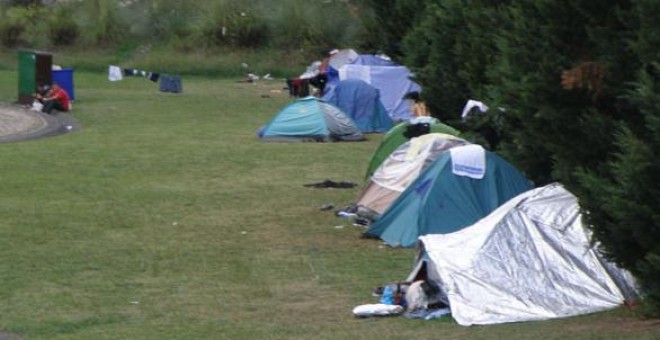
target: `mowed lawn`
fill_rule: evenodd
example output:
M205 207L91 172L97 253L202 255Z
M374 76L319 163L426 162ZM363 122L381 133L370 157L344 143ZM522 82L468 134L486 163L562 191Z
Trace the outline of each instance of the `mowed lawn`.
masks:
M360 239L361 230L319 208L326 203L341 207L353 201L360 189L316 189L302 186L327 179L361 183L368 161L383 135L369 135L369 141L360 143L263 143L256 138L256 130L290 101L282 80L249 84L230 79L183 78L183 94L158 92L158 85L140 77L109 83L106 74L76 73L74 116L82 126L75 134L0 145L0 336L5 332L25 338L64 339L317 339L614 338L653 338L660 335L659 324L637 319L629 308L564 320L477 327L459 327L449 318L432 321L407 320L403 318L357 319L350 314L354 306L378 301L371 294L371 288L405 278L412 267L414 249L389 249L377 241ZM0 70L0 102L14 102L17 97L17 72Z

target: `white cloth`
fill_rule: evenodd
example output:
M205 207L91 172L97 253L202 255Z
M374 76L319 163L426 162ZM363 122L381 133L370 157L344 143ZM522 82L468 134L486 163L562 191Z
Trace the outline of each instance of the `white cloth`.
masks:
M123 79L123 73L121 69L117 66L110 65L108 71L108 80L111 81L119 81Z
M452 161L452 170L455 175L464 176L476 179L481 179L484 177L486 170L486 157L485 150L482 146L475 144L470 144L468 145L455 147L450 149Z
M464 121L467 116L468 116L471 110L475 107L476 107L483 113L487 112L490 108L487 106L482 102L474 100L468 100L462 112L461 116Z
M404 309L402 306L398 305L376 304L366 304L364 305L360 305L354 308L353 311L354 316L359 317L381 316L396 315L403 313Z
M38 101L35 101L32 103L31 110L39 112L42 110L43 106L43 104Z
M418 124L420 123L425 124L423 123L431 124L435 124L439 123L439 120L435 118L428 116L419 116L421 117L416 117L412 118L409 120L409 124Z

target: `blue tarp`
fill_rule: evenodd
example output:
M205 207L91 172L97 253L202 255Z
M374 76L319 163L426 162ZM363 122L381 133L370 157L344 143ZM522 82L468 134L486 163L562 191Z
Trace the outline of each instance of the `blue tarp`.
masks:
M364 81L357 79L347 79L339 83L333 91L324 96L325 100L341 109L345 113L354 120L358 127L362 132L373 133L380 133L389 131L393 127L393 123L381 101L379 91Z
M478 179L456 175L452 171L451 153L447 152L434 161L392 204L365 234L371 236L380 238L391 246L412 247L416 245L419 236L429 234L444 234L454 232L473 224L510 199L525 191L532 189L532 183L513 166L494 153L486 151L486 172L484 178Z

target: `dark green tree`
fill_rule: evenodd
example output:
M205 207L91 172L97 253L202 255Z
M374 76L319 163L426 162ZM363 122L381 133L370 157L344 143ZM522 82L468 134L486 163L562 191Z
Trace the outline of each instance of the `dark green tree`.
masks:
M634 57L627 60L638 67L634 80L619 100L634 108L634 113L620 119L618 132L615 136L614 156L599 168L583 169L579 172L582 205L590 212L587 216L599 241L603 243L610 257L633 272L645 288L647 311L653 315L660 315L660 214L657 209L660 204L660 186L655 177L660 171L660 163L656 158L660 151L660 51L657 47L660 42L658 17L660 13L660 4L654 1L635 1L635 6L622 17L629 26L622 42L634 52Z
M410 28L414 26L417 22L425 13L428 0L361 0L362 7L369 9L369 12L363 11L362 21L367 33L364 37L363 48L375 50L367 52L381 52L386 54L396 60L400 60L403 54L402 42L403 38Z
M444 1L429 1L425 14L417 24L404 37L405 56L404 61L414 72L417 78L424 86L423 96L434 116L458 128L462 123L460 119L461 112L468 99L485 100L488 87L487 70L494 61L497 53L494 37L497 28L504 24L497 10L505 2L482 0L472 1L469 7L464 0L446 0ZM484 126L483 122L478 122L480 127Z
M559 180L579 197L587 221L609 258L636 274L646 293L649 310L657 314L660 306L660 232L658 215L655 211L658 205L658 189L653 177L659 169L656 160L659 124L657 84L657 25L654 20L660 12L654 1L553 1L534 0L514 3L501 9L501 14L509 23L497 31L496 39L498 56L487 72L488 97L492 102L507 108L503 118L501 152L521 168L539 185Z
M520 168L538 185L559 181L577 195L585 212L586 220L609 258L635 274L643 286L650 311L660 315L660 215L657 211L660 187L653 179L660 169L657 159L660 143L660 96L657 91L660 78L660 20L660 4L652 0L631 1L627 0L531 0L510 2L445 0L429 0L424 15L415 20L403 36L402 59L415 72L434 115L447 122L455 122L462 107L468 99L482 100L492 108L503 108L502 112L489 112L474 124L460 126L467 133L494 133L497 139L491 145Z

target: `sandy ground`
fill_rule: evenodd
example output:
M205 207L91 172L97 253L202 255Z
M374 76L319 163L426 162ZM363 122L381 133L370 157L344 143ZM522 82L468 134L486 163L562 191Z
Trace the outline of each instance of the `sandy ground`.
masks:
M50 115L34 111L20 105L0 103L0 143L9 142L13 142L58 135L76 130L78 125L70 114L66 113L55 113Z

